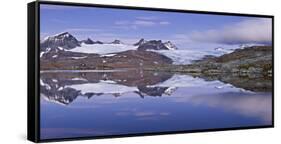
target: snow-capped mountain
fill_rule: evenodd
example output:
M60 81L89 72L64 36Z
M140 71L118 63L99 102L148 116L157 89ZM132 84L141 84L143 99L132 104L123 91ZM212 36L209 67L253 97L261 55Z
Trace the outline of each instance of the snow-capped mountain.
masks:
M94 44L94 41L89 38L86 40L82 40L81 43L90 44Z
M62 56L62 55L66 55L70 57L77 57L78 53L80 57L87 57L87 54L96 54L101 56L108 55L116 55L117 53L121 53L127 51L133 50L134 51L151 51L170 58L173 62L173 64L190 64L193 60L197 60L202 58L206 55L212 55L212 53L215 53L215 55L221 55L227 52L222 48L215 49L214 52L205 52L192 50L180 50L170 41L163 42L160 40L150 40L140 39L137 43L133 44L126 44L117 39L111 42L103 42L96 40L95 41L89 38L85 40L78 41L74 36L67 32L48 37L41 43L41 50L40 57L44 57L48 59L56 59Z
M230 53L234 51L238 48L243 49L252 45L258 45L256 44L239 45L225 46L221 46L214 48L192 48L178 49L171 41L151 40L140 39L139 41L133 44L128 44L124 43L117 39L111 42L104 42L96 40L89 39L78 41L74 36L67 32L66 32L55 35L45 38L41 43L40 58L49 59L57 59L62 56L77 57L77 55L80 57L88 57L89 54L92 55L94 54L102 57L104 56L120 54L127 51L134 51L139 53L142 51L153 52L166 57L172 60L174 64L190 64L195 61L203 58L207 55L215 56L219 56Z
M169 41L168 41L163 44L170 50L176 50L177 48L174 44Z
M229 53L234 51L236 49L223 47L218 47L214 49L208 50L184 49L179 49L170 41L164 42L160 40L150 40L140 39L137 43L133 44L128 44L124 43L117 39L111 42L104 42L96 40L93 40L89 38L85 40L78 41L74 36L67 32L66 32L45 38L41 43L41 50L40 57L45 57L45 59L57 59L63 55L71 57L77 57L78 53L80 57L87 57L88 54L94 54L102 56L107 55L116 55L116 54L128 51L151 51L167 57L173 61L173 64L189 64L196 60L202 59L205 55L209 55L218 56ZM242 48L246 46L241 46Z
M169 41L168 42L164 42L164 43L160 40L152 40L146 41L142 39L138 42L139 43L134 44L138 46L138 50L173 50L177 49L176 46Z
M136 44L135 42L134 46L139 46L147 42L147 41L142 38L143 39L140 39Z
M103 44L103 42L99 41L93 41L92 39L88 38L87 40L83 40L79 43L83 44L81 43L88 44Z
M95 41L89 38L88 39L79 41L74 36L67 32L62 33L52 36L50 36L41 41L41 46L40 57L47 56L48 54L48 58L57 58L57 53L69 52L78 53L93 54L97 54L101 55L118 53L131 50L173 50L177 49L176 46L169 41L165 42L163 42L160 40L152 40L146 41L148 40L141 39L136 43L132 45L133 44L126 44L116 39L114 41L110 42L102 42L97 40Z
M134 46L138 46L140 50L145 50L143 49L147 50L149 49L152 50L176 50L177 48L173 43L169 41L162 43L162 41L161 40L155 41L157 40L144 40L143 38L141 39L136 43L135 42Z
M46 38L40 43L41 49L42 50L49 48L56 48L60 47L64 49L71 49L77 47L81 46L80 45L80 42L73 36L69 33L67 32L63 32L65 33L61 33L53 36L50 36Z
M115 41L111 42L111 44L124 44L119 40L113 40Z

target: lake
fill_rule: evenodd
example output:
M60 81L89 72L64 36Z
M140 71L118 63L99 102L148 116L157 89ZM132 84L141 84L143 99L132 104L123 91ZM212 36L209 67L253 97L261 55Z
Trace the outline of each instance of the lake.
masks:
M100 136L130 134L179 131L190 130L202 130L218 128L230 128L272 125L272 82L271 78L257 77L243 77L232 75L206 76L190 74L159 72L136 70L120 70L118 71L53 71L41 72L40 77L40 121L41 128L40 133L41 139L67 138L77 137Z

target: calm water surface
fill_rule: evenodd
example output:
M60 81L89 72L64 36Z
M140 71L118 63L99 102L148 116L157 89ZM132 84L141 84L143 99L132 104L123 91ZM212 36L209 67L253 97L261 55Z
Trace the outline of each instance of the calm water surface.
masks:
M151 72L136 70L128 71L110 71L102 72L98 71L66 72L42 72L40 81L41 99L41 139L96 136L157 132L222 128L271 125L272 119L272 102L271 79L244 78L232 76L228 77L210 77L194 76L182 74L159 72Z

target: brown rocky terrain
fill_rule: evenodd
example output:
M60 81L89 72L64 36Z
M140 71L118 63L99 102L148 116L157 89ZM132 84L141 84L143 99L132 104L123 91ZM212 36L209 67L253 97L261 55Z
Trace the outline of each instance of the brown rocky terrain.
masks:
M222 73L220 72L227 73L238 73L241 75L266 75L270 76L272 73L272 47L270 46L252 46L254 47L249 47L242 49L238 49L233 52L232 53L223 55L219 57L211 57L198 61L193 64L193 67L200 67L205 73L212 72L217 73L215 72Z
M155 68L151 67L147 67L147 70L168 71L178 72L193 73L201 73L205 75L215 75L219 74L226 73L236 74L241 76L258 77L268 76L271 77L272 75L272 46L252 46L254 47L249 47L242 49L238 49L231 53L223 55L219 57L210 56L206 56L202 60L194 61L194 63L187 65L162 65L162 67L157 67Z
M56 58L52 53L47 53L54 58L48 58L48 56L44 56L47 58L41 58L40 65L41 70L86 70L84 69L90 70L94 70L98 69L102 70L106 69L110 69L133 68L142 68L148 66L152 67L156 67L159 65L168 64L172 64L172 60L164 55L159 54L155 52L147 51L130 50L123 52L117 53L111 56L104 56L96 54L90 54L67 52L63 51L56 54Z

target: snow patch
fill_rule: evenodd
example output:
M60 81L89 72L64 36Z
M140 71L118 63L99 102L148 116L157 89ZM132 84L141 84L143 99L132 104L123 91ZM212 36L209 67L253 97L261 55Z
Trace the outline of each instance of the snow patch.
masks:
M167 95L172 95L172 93L176 91L177 87L170 87L166 89L164 93Z
M64 88L63 87L59 87L58 90L59 91L63 90Z
M100 55L100 57L112 57L116 55L117 54L103 54L105 55Z
M165 42L164 45L170 50L176 50L178 48L176 46L169 41L167 42Z
M129 50L136 50L137 48L137 46L128 45L124 44L86 44L82 43L81 47L77 47L73 49L69 50L68 51L84 53L93 53L103 55L108 54L121 52Z
M100 82L104 83L108 83L115 84L117 82L110 80L100 80Z
M45 53L45 52L41 52L40 55L40 59Z
M57 48L60 50L64 50L64 48L60 47Z
M73 59L83 59L88 57L86 56L82 56L84 57L70 57Z
M108 83L108 81L104 82L105 81L101 81L98 83L79 84L66 86L67 87L75 89L81 91L81 94L92 93L101 93L112 94L121 93L119 94L130 92L138 91L138 88L134 87L131 87L117 84L113 83Z
M40 58L45 54L49 52L51 49L52 48L46 48L46 51L44 51L40 52Z
M79 81L89 81L87 79L81 78L73 78L70 80Z
M51 88L49 84L44 83L42 79L40 79L40 84L41 86L45 86L47 90L50 90Z

